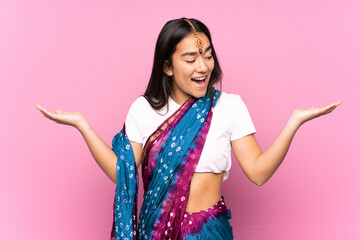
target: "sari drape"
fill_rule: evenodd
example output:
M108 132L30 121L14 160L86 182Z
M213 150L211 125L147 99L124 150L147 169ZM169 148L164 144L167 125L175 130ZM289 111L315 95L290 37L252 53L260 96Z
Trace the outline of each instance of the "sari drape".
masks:
M181 226L181 231L179 240L233 240L233 235L232 228L230 224L231 215L231 211L226 207L223 196L222 196L218 203L206 210L202 210L198 212L192 213L185 212L183 220Z
M137 201L138 179L137 169L131 145L126 135L125 128L113 138L113 149L118 157L116 169L117 173L117 184L114 203L114 221L111 235L112 239L176 239L180 238L183 220L189 194L191 180L202 151L212 119L213 108L222 92L213 89L200 99L190 98L176 111L156 129L154 133L150 135L143 149L142 160L142 173L144 185L144 201L137 222Z

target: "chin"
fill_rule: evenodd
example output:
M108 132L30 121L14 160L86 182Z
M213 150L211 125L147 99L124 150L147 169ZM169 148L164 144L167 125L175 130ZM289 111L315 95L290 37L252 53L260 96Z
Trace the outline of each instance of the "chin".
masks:
M198 91L192 96L196 98L201 98L205 96L207 91L207 89L203 90L205 91Z

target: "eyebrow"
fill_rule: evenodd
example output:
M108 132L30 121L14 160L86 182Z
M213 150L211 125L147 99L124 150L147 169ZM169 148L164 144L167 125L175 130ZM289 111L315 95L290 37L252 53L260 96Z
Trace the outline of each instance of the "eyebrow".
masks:
M197 52L199 51L195 51L193 52L186 52L181 55L181 57L186 56L194 56L199 53ZM212 49L212 46L211 45L207 47L203 53L204 54L211 49Z

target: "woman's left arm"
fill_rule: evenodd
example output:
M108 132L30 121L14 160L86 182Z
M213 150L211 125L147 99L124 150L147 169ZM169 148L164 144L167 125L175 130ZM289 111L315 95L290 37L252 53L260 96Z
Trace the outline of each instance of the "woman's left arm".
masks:
M290 146L292 140L296 132L302 124L310 120L329 113L342 103L339 101L322 108L311 108L303 110L304 109L296 109L293 113L285 126L275 140L266 151L262 152L253 134L241 138L233 141L231 143L234 153L242 169L248 178L254 183L259 186L263 185L274 173L283 161Z

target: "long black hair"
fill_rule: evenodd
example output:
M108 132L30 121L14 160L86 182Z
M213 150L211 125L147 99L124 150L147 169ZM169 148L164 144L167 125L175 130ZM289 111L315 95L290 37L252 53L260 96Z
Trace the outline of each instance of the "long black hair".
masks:
M153 109L158 110L165 106L167 103L172 90L172 78L164 73L164 67L165 61L168 61L168 65L172 67L172 56L176 49L177 44L189 34L193 32L190 24L185 21L183 18L168 21L162 29L158 37L155 49L152 72L150 78L147 88L144 94L144 96L151 105ZM203 23L195 19L188 19L195 27L197 31L205 34L209 39L212 50L212 54L214 61L214 68L211 75L208 86L208 91L212 88L214 84L220 81L220 85L221 83L222 72L218 62L218 61L209 30Z

